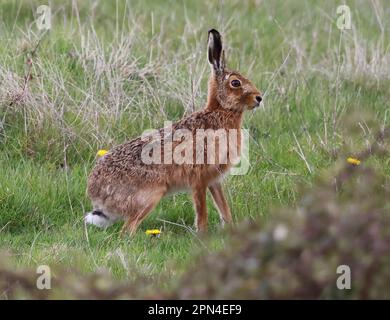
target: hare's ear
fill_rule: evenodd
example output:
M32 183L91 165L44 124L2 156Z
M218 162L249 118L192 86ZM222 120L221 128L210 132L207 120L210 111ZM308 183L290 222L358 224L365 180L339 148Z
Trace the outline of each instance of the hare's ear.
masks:
M208 58L209 62L213 68L216 72L222 72L225 67L225 58L224 51L222 48L222 42L220 33L216 30L215 29L211 29L208 33L209 37L208 38Z

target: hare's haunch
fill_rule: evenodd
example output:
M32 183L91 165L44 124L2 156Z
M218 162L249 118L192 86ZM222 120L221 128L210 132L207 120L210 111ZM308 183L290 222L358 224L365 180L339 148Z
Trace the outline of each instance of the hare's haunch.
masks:
M117 220L124 219L123 231L128 230L132 235L141 222L155 207L164 195L181 190L192 190L193 201L196 212L196 227L199 232L207 229L206 191L209 189L220 215L222 222L231 223L232 218L229 206L225 198L221 185L222 178L236 162L240 155L241 147L241 126L243 111L259 106L262 99L259 90L246 78L239 73L225 68L225 56L219 32L213 29L209 31L208 46L208 59L212 70L208 86L208 96L207 103L203 110L196 112L172 125L169 135L165 134L166 127L146 137L139 137L114 148L99 160L89 177L87 191L93 205L93 211L86 215L85 222L106 228ZM209 139L210 135L214 137L213 144Z

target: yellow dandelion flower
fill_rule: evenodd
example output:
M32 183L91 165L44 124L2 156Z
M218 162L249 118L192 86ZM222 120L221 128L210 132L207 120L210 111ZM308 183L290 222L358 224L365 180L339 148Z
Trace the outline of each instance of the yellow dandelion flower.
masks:
M161 232L159 229L153 229L149 230L146 230L145 233L147 235L156 236L160 236Z
M347 160L348 163L354 165L360 165L361 161L355 158L349 157Z
M98 149L97 156L102 157L106 154L108 153L108 151L103 149L99 150Z

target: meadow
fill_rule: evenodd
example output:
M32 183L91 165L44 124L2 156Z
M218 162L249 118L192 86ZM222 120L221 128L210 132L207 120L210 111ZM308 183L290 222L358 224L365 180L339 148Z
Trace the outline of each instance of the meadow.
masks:
M390 124L390 66L389 35L390 7L387 1L345 1L351 11L352 29L340 30L337 25L339 1L296 0L292 1L159 1L155 0L81 1L50 1L52 25L49 31L38 30L35 22L40 1L22 1L2 0L0 6L0 249L12 258L17 268L44 265L76 268L85 274L105 270L118 279L133 279L140 275L162 286L179 276L203 253L225 249L230 235L229 229L221 231L217 213L210 198L208 203L210 231L207 236L197 236L193 226L194 216L191 198L185 194L178 194L164 199L143 223L135 236L120 238L120 224L103 230L83 225L84 213L92 209L85 193L87 177L96 160L96 151L107 149L139 135L146 129L161 127L166 120L174 121L204 106L207 95L207 81L210 71L206 56L207 30L217 28L224 37L228 65L249 77L263 93L263 107L245 115L243 126L250 132L250 169L246 175L227 177L224 186L236 225L248 221L264 222L272 219L271 210L278 207L295 208L303 190L310 189L325 170L344 162L370 143L378 130ZM389 160L375 157L367 161L388 178L390 172ZM157 239L145 235L145 229L162 229L162 236Z

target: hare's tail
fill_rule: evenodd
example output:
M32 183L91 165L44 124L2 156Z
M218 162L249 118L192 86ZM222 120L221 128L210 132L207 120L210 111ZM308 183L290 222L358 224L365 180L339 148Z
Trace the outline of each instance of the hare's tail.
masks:
M92 224L101 228L106 228L112 225L119 218L118 216L106 213L101 210L95 210L87 213L84 218L85 223L90 224Z

